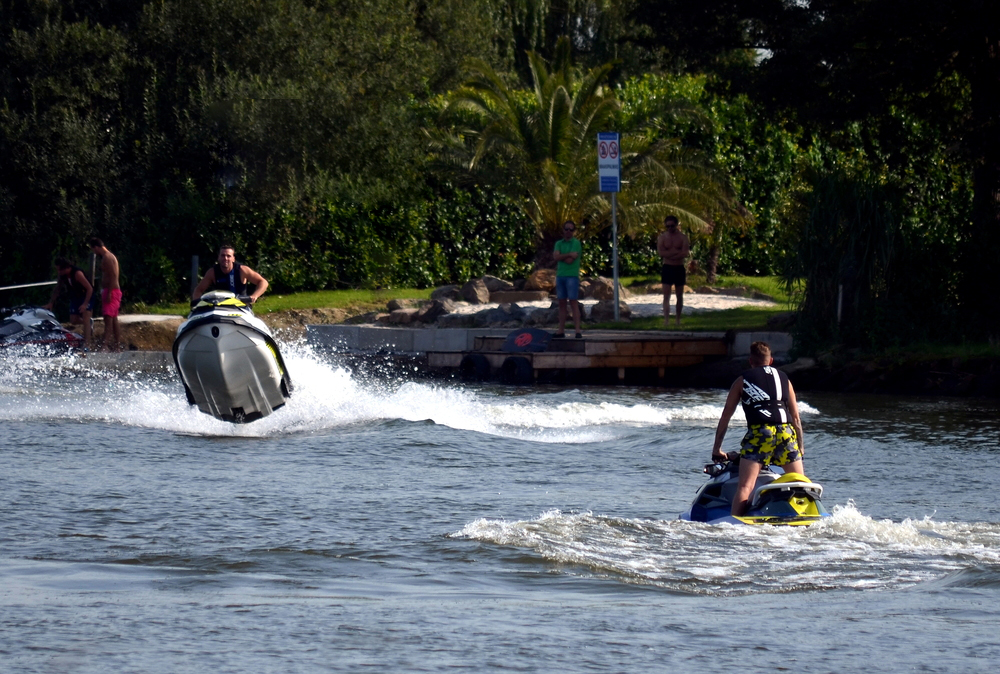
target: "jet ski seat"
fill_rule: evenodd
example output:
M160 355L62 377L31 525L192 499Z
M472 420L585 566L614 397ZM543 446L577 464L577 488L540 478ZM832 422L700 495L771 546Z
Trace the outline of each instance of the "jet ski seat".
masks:
M803 492L818 500L821 498L823 489L821 485L811 482L806 476L796 473L787 473L773 479L765 484L758 484L751 496L750 503L751 508L761 505L761 501L774 495L767 493L777 491L783 492L794 491Z

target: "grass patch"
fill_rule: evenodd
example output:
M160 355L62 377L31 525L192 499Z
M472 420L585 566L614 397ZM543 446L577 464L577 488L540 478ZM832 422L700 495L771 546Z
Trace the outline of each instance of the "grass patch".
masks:
M379 310L385 311L389 299L429 299L432 289L399 288L401 289L362 290L337 290L305 292L284 295L266 293L254 306L255 313L260 314L297 309L300 310L318 308L342 308L351 312L362 313ZM187 315L191 309L188 303L182 302L149 306L138 303L129 306L129 313L138 313L176 315Z

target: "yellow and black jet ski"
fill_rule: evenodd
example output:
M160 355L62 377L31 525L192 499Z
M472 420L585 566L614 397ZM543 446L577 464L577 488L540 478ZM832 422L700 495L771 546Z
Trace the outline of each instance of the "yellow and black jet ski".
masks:
M185 388L188 402L207 414L228 422L244 423L260 419L284 405L292 390L291 380L277 345L265 323L254 315L248 300L225 291L213 291L204 294L193 307L188 319L178 327L172 350L175 363Z
M768 468L761 469L749 500L749 507L744 515L737 517L731 515L732 502L738 485L739 458L725 463L706 465L704 471L711 478L698 491L690 509L679 517L683 520L716 524L723 523L759 525L763 524L800 526L814 523L829 515L821 500L823 489L821 485L798 473L777 473Z

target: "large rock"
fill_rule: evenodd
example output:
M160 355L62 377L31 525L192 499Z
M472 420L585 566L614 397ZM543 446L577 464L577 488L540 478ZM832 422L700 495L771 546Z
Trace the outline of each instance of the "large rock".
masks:
M438 300L434 300L420 308L416 317L416 320L426 323L431 323L436 321L441 317L447 314L454 312L457 306L455 302L449 299L442 299Z
M391 312L399 309L414 308L418 308L422 301L417 299L412 299L404 298L402 299L392 299L387 304L387 309Z
M525 310L516 304L505 304L496 308L478 312L474 316L474 323L475 327L498 327L521 323L526 316Z
M514 291L514 285L512 282L488 275L483 275L482 280L490 293L509 291Z
M417 308L404 308L391 311L388 316L387 321L389 324L396 325L406 325L414 322L418 313L420 310Z
M600 300L614 300L614 283L612 279L601 277L585 279L589 282L588 294L582 296ZM631 296L627 289L619 284L619 299L627 298Z
M461 289L461 298L472 304L485 304L489 303L489 291L482 279L472 279L465 284Z
M558 323L558 301L553 301L549 308L542 308L536 309L528 314L525 318L524 325L550 325Z
M554 291L555 287L555 270L549 269L537 269L531 273L524 286L524 290L542 290L550 292Z
M451 313L440 316L436 322L437 328L469 328L474 327L474 318L475 314L470 314Z
M544 300L549 298L550 293L547 291L512 291L499 291L490 293L490 301L493 303L503 304L517 302L531 302Z
M614 321L614 302L611 298L597 302L592 308L590 315L590 320L601 323ZM626 321L630 320L631 314L631 309L625 302L620 300L619 303L619 318Z
M436 288L430 295L432 300L443 299L448 299L457 301L461 299L461 288L457 285L447 285Z

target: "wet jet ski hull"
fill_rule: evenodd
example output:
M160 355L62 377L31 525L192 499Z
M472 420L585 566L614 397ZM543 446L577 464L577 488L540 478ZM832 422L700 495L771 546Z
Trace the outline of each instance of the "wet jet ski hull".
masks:
M690 509L681 515L679 519L714 524L728 523L733 524L798 526L813 524L830 515L821 502L822 486L801 475L793 473L785 474L775 473L767 469L761 471L751 495L749 508L743 516L735 517L731 515L732 503L738 483L738 462L708 465L705 470L712 478L699 489Z
M262 418L284 405L291 392L291 381L277 346L263 322L239 307L219 305L201 309L201 313L195 313L179 328L173 347L175 363L185 386L188 402L198 407L200 411L227 422L244 423Z
M65 329L58 321L54 313L44 308L32 306L22 306L4 311L0 315L4 319L0 323L0 349L15 349L19 347L43 347L39 354L64 352L68 350L83 348L85 339L80 335Z

